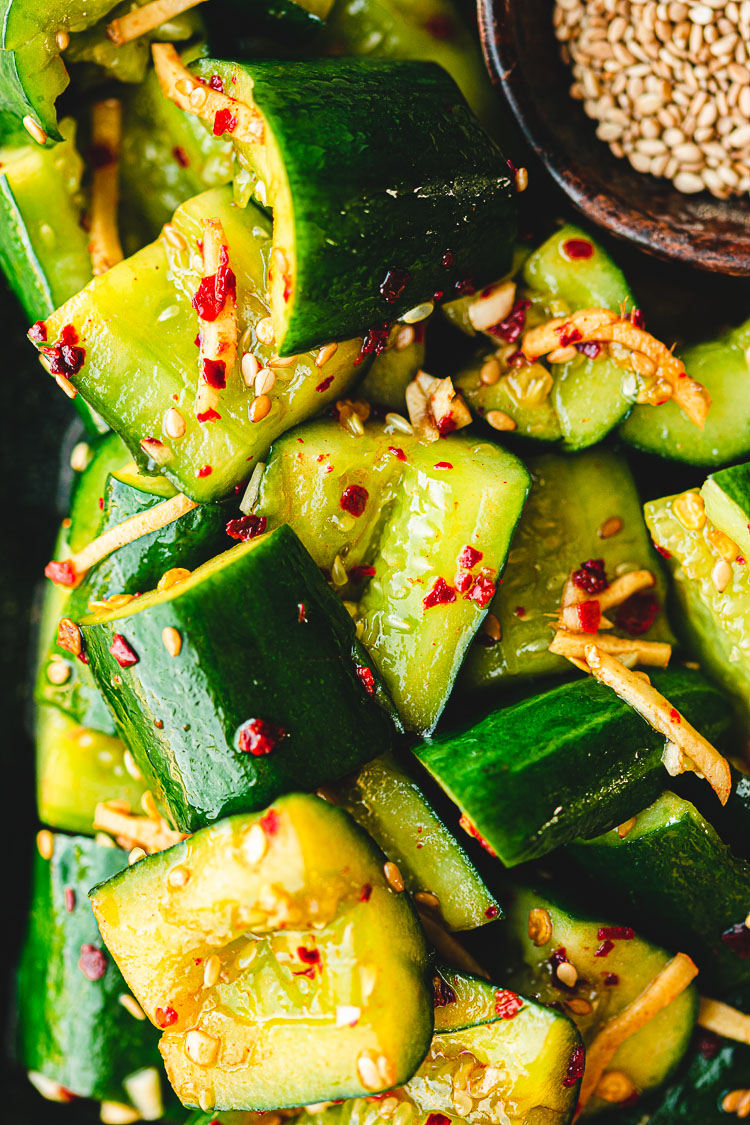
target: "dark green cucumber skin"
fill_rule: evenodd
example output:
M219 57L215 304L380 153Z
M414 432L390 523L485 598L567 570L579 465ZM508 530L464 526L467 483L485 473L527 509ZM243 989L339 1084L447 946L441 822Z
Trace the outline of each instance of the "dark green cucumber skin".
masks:
M736 924L744 923L750 898L750 864L733 855L694 807L685 802L677 812L667 803L659 823L639 837L631 834L612 846L595 840L572 844L567 851L579 866L627 905L630 915L642 920L642 926L673 947L678 945L696 959L703 988L723 990L750 985L750 958L740 956L721 940L721 935Z
M471 113L453 80L435 64L381 59L326 59L289 65L262 60L242 65L253 82L253 96L278 144L285 167L293 205L296 236L296 300L279 354L288 356L333 340L341 340L388 321L432 297L437 289L449 295L461 281L482 285L503 274L511 261L515 231L514 191L506 159ZM407 271L410 277L397 299L389 303L379 291L390 270ZM222 65L209 59L199 63L199 73L209 75ZM442 265L447 251L454 255L451 266Z
M128 617L82 628L94 675L115 717L117 728L141 770L180 830L190 832L230 813L262 809L284 792L314 788L342 777L390 747L395 729L390 707L380 687L370 696L355 670L372 664L355 638L354 624L292 531L283 525L228 566L231 573L210 574L173 604L171 600ZM288 732L269 755L255 756L235 748L236 731L252 717L276 724ZM140 658L135 666L122 670L108 650L115 632L123 634ZM168 655L161 640L162 629L176 626L184 641L178 659ZM300 621L300 604L307 620Z
M39 1072L81 1097L128 1102L121 1081L143 1066L159 1065L158 1034L149 1022L136 1020L118 1001L128 990L117 967L106 953L87 895L90 887L127 867L127 853L118 848L102 846L88 837L56 835L52 860L35 855L32 911L18 975L19 1019L17 1029L17 1058L26 1069ZM90 981L78 967L82 944L92 944L107 955L107 969L99 981ZM65 890L71 888L75 896L73 911L66 909Z
M683 1063L676 1075L665 1088L627 1108L608 1114L607 1121L614 1125L726 1125L736 1119L720 1108L726 1094L735 1089L747 1089L750 1085L750 1047L744 1044L715 1037L698 1029Z
M717 796L704 780L689 772L671 780L671 788L682 797L694 804L716 831L723 842L739 857L750 860L750 775L731 765L732 784L729 797L725 805L721 804Z
M589 679L565 684L548 692L492 713L470 728L441 736L414 749L418 758L465 814L507 867L538 857L577 837L590 838L629 819L657 797L670 779L661 762L665 740L608 688ZM721 743L731 726L725 698L699 674L688 669L656 670L650 673L653 684L713 743Z

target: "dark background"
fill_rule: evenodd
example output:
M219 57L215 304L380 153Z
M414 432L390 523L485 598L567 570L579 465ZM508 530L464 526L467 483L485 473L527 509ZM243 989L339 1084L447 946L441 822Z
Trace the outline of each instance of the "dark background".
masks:
M81 433L73 407L39 365L25 337L25 318L4 284L0 290L0 328L3 399L0 411L2 463L0 507L0 751L6 794L6 822L0 914L4 946L0 982L3 1019L3 1117L8 1122L66 1123L73 1125L99 1120L94 1105L61 1106L41 1100L10 1059L13 968L25 925L29 872L37 827L34 804L33 745L30 736L30 679L35 640L34 618L44 564L49 560L58 521L66 512L70 449ZM603 240L630 278L651 330L667 342L701 340L750 316L750 283L678 269L622 245ZM531 188L520 198L522 227L532 234L545 235L559 218L572 218L565 201L518 139L509 144L507 155L530 170ZM703 480L704 473L629 453L645 498L658 496ZM428 368L438 374L449 374L444 357L451 355L450 340L435 339L439 332L434 330Z

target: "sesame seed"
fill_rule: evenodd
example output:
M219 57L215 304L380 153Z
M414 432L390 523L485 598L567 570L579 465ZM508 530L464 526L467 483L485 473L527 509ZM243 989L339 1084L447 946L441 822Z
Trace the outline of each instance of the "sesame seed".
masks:
M194 109L201 109L205 104L208 97L207 91L200 86L195 86L188 96L190 104Z
M257 374L254 383L255 395L261 397L267 395L274 387L276 380L276 376L273 370L266 368L262 368Z
M182 646L182 639L181 635L177 629L171 626L166 626L162 632L162 641L169 655L176 658L180 653Z
M386 426L398 432L410 435L414 432L411 423L402 415L394 412L390 412L385 415L384 421ZM748 360L748 365L750 368L750 360Z
M489 637L496 643L500 641L502 636L502 631L499 619L493 613L488 613L482 624L482 632Z
M188 882L190 878L190 871L183 866L175 866L169 873L167 877L167 882L170 887L184 887Z
M62 51L66 50L70 42L70 35L66 29L60 28L55 35L55 40L58 50Z
M254 385L255 378L261 367L260 361L250 352L246 352L242 357L240 366L244 382L249 387Z
M635 826L636 822L636 816L630 818L617 827L616 831L619 837L623 839L630 833Z
M141 847L135 847L129 852L128 861L130 867L146 856L146 851Z
M336 1027L355 1026L361 1016L361 1008L350 1005L338 1005L336 1008Z
M178 409L171 407L167 411L164 420L164 431L169 438L177 439L185 435L186 425L184 418Z
M282 369L290 366L296 363L296 357L282 357L275 355L268 360L267 367L273 369Z
M357 1060L357 1073L362 1085L366 1090L375 1091L379 1090L382 1084L380 1071L376 1062L369 1054L361 1053Z
M36 840L37 848L40 855L44 860L50 860L54 852L54 838L52 833L46 829L42 829L37 833Z
M177 250L183 251L187 249L187 242L184 236L170 223L166 223L163 228L163 233L166 240L170 246Z
M242 852L244 857L249 863L254 864L258 863L266 853L268 845L267 836L259 822L252 825L248 831L244 834L242 845Z
M439 897L430 892L419 891L414 893L413 898L416 903L430 909L438 909L440 905Z
M78 442L74 447L71 453L70 461L70 465L73 470L77 472L83 472L87 467L91 461L93 456L93 451L90 445L86 442Z
M396 351L401 351L405 350L413 344L415 339L414 329L408 325L403 325L399 327L394 340L394 347Z
M550 941L553 931L553 926L551 917L548 911L543 908L532 908L529 912L527 926L529 938L531 939L535 947L541 947Z
M335 354L338 348L338 343L332 342L320 348L315 359L315 366L318 368L322 368Z
M481 384L488 386L496 384L499 380L501 373L501 366L499 360L494 357L490 357L481 365L479 376Z
M212 954L205 960L203 980L204 986L208 988L212 987L217 983L221 969L221 962L218 955Z
M184 1048L185 1055L198 1066L207 1067L213 1064L217 1058L220 1044L219 1040L208 1035L197 1027L187 1032L185 1037Z
M270 412L272 403L270 397L266 394L262 394L254 399L249 408L248 413L250 421L254 423L262 421Z
M525 167L520 167L515 174L515 188L518 193L522 193L527 189L529 180L528 171Z
M176 91L184 96L188 96L195 89L197 84L193 79L186 77L182 77L175 84Z
M403 892L405 885L403 877L398 867L394 862L387 861L383 869L386 880L391 888L398 893Z
M57 385L70 400L75 399L77 392L70 380L64 374L58 374L54 376Z
M111 1101L102 1101L100 1105L100 1121L105 1125L131 1125L136 1122L141 1120L141 1116L140 1112L132 1107L122 1103Z
M498 410L491 410L485 416L488 424L493 428L500 431L511 431L516 429L516 422L505 412Z
M711 579L718 593L722 593L729 584L732 578L732 569L730 563L724 559L720 559L714 566L711 572Z
M23 119L23 126L33 139L40 145L45 145L47 140L47 135L39 123L30 115L26 115Z
M404 313L400 319L403 324L410 325L420 322L430 316L434 310L434 302L429 301L418 305Z
M275 340L275 336L272 319L269 316L258 321L255 327L256 336L261 343L269 346L274 344Z
M59 656L55 656L51 660L47 667L46 673L48 681L54 685L59 686L67 682L71 678L72 670L69 664Z
M607 539L612 537L620 532L623 526L623 522L620 517L614 516L604 521L599 528L597 533L599 538L603 539Z
M578 973L574 965L567 960L557 966L556 973L558 980L565 985L572 988L577 983L578 977Z
M348 577L346 569L338 553L331 564L331 578L334 585L338 587L345 586L348 581Z
M126 1011L137 1020L142 1021L146 1018L145 1014L139 1004L131 994L124 993L119 995L118 1001Z

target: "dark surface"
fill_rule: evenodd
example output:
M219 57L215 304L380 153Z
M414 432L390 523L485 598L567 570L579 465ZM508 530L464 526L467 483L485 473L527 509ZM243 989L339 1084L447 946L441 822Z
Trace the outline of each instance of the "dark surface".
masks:
M35 821L33 782L33 748L28 733L29 689L34 638L30 620L35 591L51 553L58 518L64 514L66 486L57 484L59 466L67 466L77 424L72 406L41 369L24 337L25 319L4 285L0 282L0 311L4 332L4 384L8 393L1 415L3 544L0 553L0 670L4 723L0 747L6 791L7 822L3 932L6 970L0 975L0 998L5 1012L10 993L10 977L25 923ZM648 316L649 326L669 339L696 341L750 315L750 282L706 274L661 262L619 242L610 240L606 243L629 277ZM37 1125L78 1125L99 1120L94 1106L59 1106L42 1101L4 1055L3 1119L15 1123L32 1121ZM566 199L521 140L507 152L517 166L526 164L532 172L531 187L521 201L521 221L526 230L543 235L560 217L576 218ZM655 458L630 454L645 499L656 497L702 481L704 473ZM452 351L437 336L427 366L438 375L447 364ZM518 10L538 10L533 0L516 0ZM571 129L591 129L586 118L572 123Z
M600 224L618 237L630 239L650 253L699 266L703 269L742 276L750 276L750 199L740 197L722 202L706 192L688 197L671 188L670 183L637 173L626 160L614 157L607 145L596 138L594 123L586 117L581 103L569 97L570 71L561 60L552 25L552 4L547 0L477 0L485 56L494 81L500 83L527 140L554 180L590 221Z

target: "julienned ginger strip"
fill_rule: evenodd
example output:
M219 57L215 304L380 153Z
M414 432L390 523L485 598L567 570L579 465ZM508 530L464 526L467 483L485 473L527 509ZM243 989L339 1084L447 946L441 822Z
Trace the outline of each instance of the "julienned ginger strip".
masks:
M152 45L152 53L157 77L163 94L184 111L205 120L215 129L217 113L225 112L227 127L220 131L229 135L234 139L250 143L263 142L264 132L263 118L258 111L242 102L196 78L181 61L175 48L170 44L161 43Z
M138 38L155 29L165 22L205 1L203 0L152 0L152 1L110 22L106 28L107 37L117 46L121 46Z

